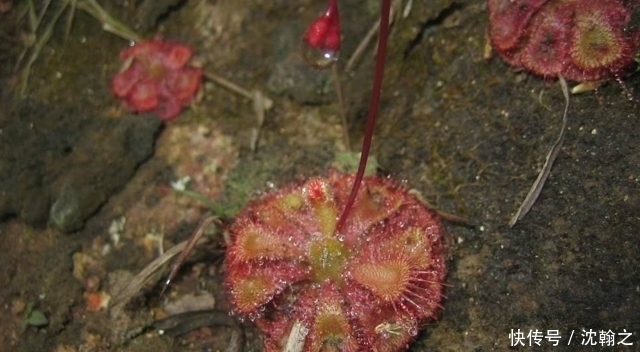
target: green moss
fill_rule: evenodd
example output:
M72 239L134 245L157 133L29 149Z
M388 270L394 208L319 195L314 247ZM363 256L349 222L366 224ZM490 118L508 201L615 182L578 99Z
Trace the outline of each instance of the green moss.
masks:
M242 209L253 195L255 195L256 190L264 189L267 184L272 181L279 165L268 158L263 159L257 159L250 162L242 162L235 168L229 172L228 177L225 183L225 188L220 203L225 205L220 215L228 217L232 217Z
M343 172L348 173L354 173L357 171L360 158L360 152L338 152L335 156L332 166ZM365 175L375 175L376 171L379 166L378 162L375 156L371 155L368 160L365 171Z

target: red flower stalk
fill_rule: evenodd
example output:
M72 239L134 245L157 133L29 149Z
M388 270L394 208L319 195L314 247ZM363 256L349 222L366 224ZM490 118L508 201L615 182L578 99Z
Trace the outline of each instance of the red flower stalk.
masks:
M111 90L118 97L124 100L128 107L137 112L155 111L164 120L169 120L176 117L184 108L190 104L199 88L202 80L202 70L187 65L192 56L192 49L182 44L155 40L141 42L130 48L125 49L119 54L124 63L120 72L115 75L111 83Z

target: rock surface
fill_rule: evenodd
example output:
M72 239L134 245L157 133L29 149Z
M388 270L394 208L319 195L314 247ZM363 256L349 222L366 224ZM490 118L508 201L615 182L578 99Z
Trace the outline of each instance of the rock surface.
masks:
M49 220L62 231L67 232L78 230L87 218L92 214L115 192L122 188L134 173L137 166L152 154L155 137L162 123L153 116L129 116L118 119L108 119L99 117L83 118L72 117L78 111L62 111L28 103L16 115L0 120L0 161L0 216L0 220L15 216L32 225L41 226Z

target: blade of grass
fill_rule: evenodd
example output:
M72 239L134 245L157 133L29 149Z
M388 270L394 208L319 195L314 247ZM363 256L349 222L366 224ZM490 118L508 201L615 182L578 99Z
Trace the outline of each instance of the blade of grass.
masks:
M546 160L537 178L533 184L529 192L516 213L511 219L508 226L512 227L527 214L534 204L539 196L544 185L549 175L554 162L556 159L562 147L564 140L567 122L567 118L569 105L569 92L567 84L565 80L562 76L559 76L559 80L565 100L565 105L561 129L559 136L547 155Z
M138 294L145 284L165 267L165 264L169 263L176 255L178 258L172 266L170 273L162 288L162 295L188 255L198 243L207 242L207 238L201 238L205 231L211 223L215 222L218 218L214 216L209 216L200 223L192 236L188 239L172 247L150 263L141 271L121 290L113 297L113 308L127 304L131 298Z
M79 0L76 6L81 9L102 23L102 29L127 40L136 42L141 40L140 36L123 23L113 18L94 0Z
M77 5L77 0L67 0L68 3L70 3L70 10L68 14L65 32L65 41L68 40L73 22Z
M18 56L16 62L14 66L14 72L18 71L20 67L22 62L31 48L34 46L34 42L36 41L37 37L37 33L43 17L47 10L52 0L49 0L44 3L44 7L39 17L36 13L36 10L32 0L27 0L27 9L18 16L21 18L25 15L29 16L28 17L29 28L31 32L28 40L23 40L24 48ZM36 39L31 40L31 38L36 38Z
M37 30L38 21L38 17L36 13L35 7L32 0L28 0L27 3L28 13L29 23L29 27L31 30L34 34ZM45 9L46 7L48 5L45 5Z
M216 216L210 216L206 218L199 224L194 233L186 242L184 246L175 262L172 264L171 269L163 286L162 290L160 294L162 296L177 273L179 269L186 259L189 254L191 253L209 225L219 220Z
M66 8L68 4L66 2L62 4L44 30L41 36L39 36L34 46L28 61L23 70L21 80L21 88L19 94L20 99L24 98L32 66L35 62L39 56L42 49L49 40L53 33L53 29L56 25L57 21ZM40 24L38 22L38 27ZM48 3L46 6L48 7ZM43 13L44 16L44 10Z
M185 240L169 249L149 264L139 273L119 292L113 297L113 303L112 307L116 307L128 303L131 298L138 294L144 285L170 261L174 257L182 252L187 245L188 241Z
M33 28L33 32L35 33L39 27L41 25L45 15L52 2L52 0L47 0L45 3L43 8L35 23L34 22L35 26ZM62 6L64 7L66 4Z

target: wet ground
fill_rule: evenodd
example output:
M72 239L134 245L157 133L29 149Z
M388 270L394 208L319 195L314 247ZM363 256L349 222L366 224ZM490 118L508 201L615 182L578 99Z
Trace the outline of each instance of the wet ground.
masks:
M162 335L150 327L151 322L194 305L198 309L229 310L221 285L222 238L215 236L188 261L165 296L152 283L121 310L108 305L118 285L140 271L164 249L187 238L208 208L171 190L170 183L190 176L189 187L216 203L217 212L229 218L253 195L290 181L326 172L338 153L346 150L330 74L307 69L299 63L298 41L305 25L324 7L319 1L190 1L163 1L162 13L149 9L149 2L106 1L104 8L148 37L157 34L193 45L204 68L249 89L258 89L275 100L260 133L256 152L251 150L251 135L258 125L250 101L207 81L201 98L175 121L162 125L152 116L129 115L109 92L109 80L120 67L118 53L128 42L101 30L100 24L79 10L67 40L62 20L33 65L24 98L17 99L20 80L13 67L30 36L19 2L3 2L2 12L0 142L0 215L0 351L143 351L226 350L234 329L219 324L177 337ZM469 226L446 222L449 263L445 308L438 320L427 324L411 351L456 351L529 350L529 336L542 333L541 349L640 351L640 208L640 76L636 74L584 94L572 96L564 145L540 196L530 213L512 228L507 224L528 192L560 130L565 100L557 82L544 80L510 68L497 57L485 57L487 15L483 1L414 2L410 14L394 23L379 122L373 148L381 172L407 183L438 209L469 219ZM373 55L371 46L352 71L341 75L353 148L358 150L368 101ZM358 0L343 9L344 43L342 66L375 20L378 2ZM615 339L615 347L582 346L592 330L597 341L609 330ZM261 350L256 332L246 323L247 351ZM510 332L523 333L525 347L514 347ZM559 348L547 337L558 329ZM632 332L625 345L617 343Z

